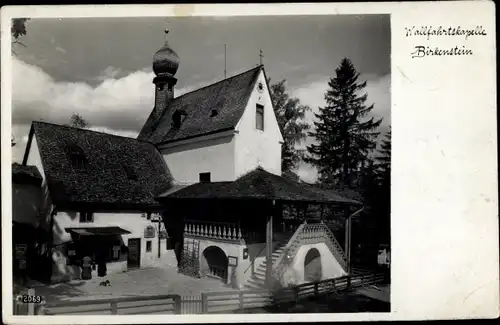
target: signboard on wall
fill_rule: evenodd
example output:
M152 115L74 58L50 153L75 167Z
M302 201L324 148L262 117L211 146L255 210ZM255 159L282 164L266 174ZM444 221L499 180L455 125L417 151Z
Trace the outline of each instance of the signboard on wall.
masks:
M234 256L228 256L228 265L231 266L237 266L238 264L238 258Z
M147 226L144 231L144 238L154 238L155 236L155 232L156 232L154 227L152 226Z

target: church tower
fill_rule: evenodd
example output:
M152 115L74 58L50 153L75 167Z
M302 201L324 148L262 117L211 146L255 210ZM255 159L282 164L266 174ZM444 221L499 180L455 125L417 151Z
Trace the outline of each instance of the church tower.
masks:
M152 115L153 115L155 121L159 119L166 109L171 101L174 97L174 87L177 81L175 75L179 66L180 60L179 56L169 46L167 38L169 30L165 30L165 44L154 54L153 61L153 71L156 76L153 80L155 87L155 104Z

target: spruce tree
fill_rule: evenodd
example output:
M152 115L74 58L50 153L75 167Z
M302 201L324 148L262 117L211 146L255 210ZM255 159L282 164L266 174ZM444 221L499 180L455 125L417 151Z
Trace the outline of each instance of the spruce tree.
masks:
M378 154L376 158L377 162L377 165L379 180L383 186L386 181L390 184L391 159L391 128L385 135L384 138L381 142L380 149L378 150Z
M367 118L374 105L366 106L367 94L360 93L366 88L366 81L358 82L359 74L349 59L344 58L335 71L336 76L331 78L328 83L329 87L325 95L326 107L319 107L319 113L315 115L318 121L314 123L314 131L308 134L315 139L316 143L307 147L308 155L305 160L317 168L320 183L339 184L350 187L362 161L366 160L376 145L376 139L379 134L376 130L381 123L382 119L376 120L372 117Z
M379 187L380 189L378 197L378 205L377 224L378 228L377 232L379 235L379 241L388 244L390 243L390 224L391 202L391 130L386 133L384 141L382 141L376 158L377 162L377 175Z

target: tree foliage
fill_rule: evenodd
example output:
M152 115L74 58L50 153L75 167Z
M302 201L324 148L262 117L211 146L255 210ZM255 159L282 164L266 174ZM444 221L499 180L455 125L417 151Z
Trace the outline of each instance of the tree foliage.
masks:
M389 182L389 186L390 184L391 162L391 129L385 134L384 138L381 142L380 149L378 150L378 154L376 158L378 170L379 180L384 186L384 182Z
M270 85L270 91L275 113L279 127L284 139L282 147L282 171L284 175L296 179L299 177L293 172L303 157L304 150L296 148L296 145L305 140L310 126L304 120L306 112L310 111L310 107L301 104L299 99L290 97L286 88L286 80L282 80L276 83L272 84L270 79L267 80Z
M367 94L360 94L366 86L366 81L358 82L359 74L349 59L344 58L335 71L336 76L331 78L328 83L329 88L325 95L326 107L319 107L319 113L315 115L318 121L314 123L315 129L308 134L315 139L316 143L307 147L308 155L305 160L317 168L320 182L327 183L341 184L350 187L358 176L363 164L369 160L369 155L376 146L376 140L379 134L376 130L381 123L382 119L367 118L374 105L366 106Z
M26 24L29 19L30 18L14 18L16 19L12 19L11 26L12 43L12 47L13 49L16 44L26 47L26 45L20 41L21 37L26 35L27 31ZM16 54L14 50L12 49L12 53Z
M77 128L86 128L90 127L90 124L82 117L77 113L74 113L71 117L69 126Z

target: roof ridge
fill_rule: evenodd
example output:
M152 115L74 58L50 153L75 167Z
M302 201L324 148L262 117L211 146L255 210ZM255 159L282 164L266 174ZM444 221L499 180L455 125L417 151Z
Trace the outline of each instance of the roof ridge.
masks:
M179 96L174 98L173 100L177 100L177 99L182 97L188 94L190 94L209 87L223 82L240 76L242 75L258 69L263 68L263 65L259 65L259 66L249 69L234 75L227 78L225 78L210 84L204 86L185 93Z
M88 129L69 126L69 125L60 124L52 123L44 121L32 121L32 124L46 124L56 126L58 127L71 129L89 132L102 134L115 137L128 139L148 143L156 147L153 143L146 140L139 139L125 136L108 133L100 131L96 131Z

